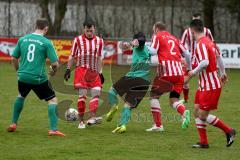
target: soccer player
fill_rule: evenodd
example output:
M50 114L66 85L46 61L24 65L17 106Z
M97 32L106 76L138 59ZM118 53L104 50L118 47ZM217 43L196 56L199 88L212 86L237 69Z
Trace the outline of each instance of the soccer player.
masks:
M15 68L18 73L18 88L19 94L16 99L13 108L13 112L12 123L9 127L7 131L12 132L16 131L18 119L23 108L25 99L32 89L38 97L42 100L43 99L48 102L48 114L50 122L50 126L49 135L64 136L64 134L57 130L57 123L58 119L56 113L57 99L46 74L45 67L46 58L49 58L51 65L50 67L51 69L49 73L52 77L55 74L59 65L58 61L58 57L53 46L52 42L43 36L47 33L49 25L47 19L38 19L36 22L36 29L34 33L25 35L19 39L13 53L13 63Z
M193 35L197 42L196 55L196 59L198 62L198 66L193 70L189 72L189 76L186 80L186 82L190 80L193 76L198 75L199 77L199 87L196 93L195 98L194 113L195 117L195 121L199 136L200 140L198 143L193 145L194 148L209 148L209 146L206 131L206 123L214 126L224 131L226 135L227 142L226 146L229 147L233 143L236 132L233 128L230 127L217 117L214 115L210 114L210 111L217 109L218 103L220 97L222 85L221 82L225 83L226 78L226 74L224 72L224 66L222 63L221 56L216 55L216 46L209 38L205 36L203 24L201 20L193 20L190 25L191 31ZM217 62L220 67L220 72L221 78L220 80L217 74Z
M74 78L74 86L79 92L78 104L79 120L80 122L78 128L83 129L86 127L84 121L84 116L86 105L86 97L89 89L91 94L91 99L89 103L90 112L91 112L90 118L87 122L88 125L99 123L101 119L96 116L102 84L104 82L104 78L102 74L102 56L103 48L104 44L103 39L95 35L95 26L94 22L90 19L86 19L83 25L84 27L84 33L78 36L74 39L71 54L69 57L67 69L65 73L64 77L66 81L70 78L70 70L73 64L75 58L77 59Z
M153 29L154 35L153 35L151 47L157 52L159 64L157 70L157 75L154 80L151 90L151 110L153 118L155 124L150 128L145 131L164 131L161 121L161 109L160 104L158 99L165 91L163 90L165 85L168 83L172 85L170 89L169 101L171 106L182 116L182 128L187 128L190 122L190 111L186 109L185 105L181 104L179 101L180 94L182 91L184 79L181 62L181 56L185 57L188 65L188 70L191 70L190 56L189 53L176 37L175 37L168 32L166 30L165 24L161 22L154 23Z
M192 66L193 70L197 65L197 60L196 62L195 52L194 54L196 47L196 41L195 41L190 29L191 28L187 28L183 33L181 40L182 44L188 49L191 54L191 58ZM186 103L187 103L189 98L189 83L185 83L183 87L183 91L184 99L180 101ZM204 35L210 39L212 41L214 41L211 31L208 28L204 27ZM197 19L201 19L201 15L200 13L196 13L192 15L192 20ZM185 79L188 76L186 68L186 66L183 66L184 72ZM219 53L219 50L218 51Z
M132 62L130 71L126 75L121 78L110 88L109 93L109 97L108 95L110 106L110 110L107 114L107 121L111 121L114 115L118 109L118 102L117 95L121 96L125 102L124 107L122 111L121 118L120 122L117 128L112 131L114 133L124 133L126 130L126 126L131 116L132 109L136 108L141 101L144 97L147 92L150 83L149 76L150 68L149 64L150 58L150 52L148 48L145 44L146 38L144 33L140 32L135 34L133 38L132 45ZM127 50L131 47L129 43L125 42L123 45L123 49Z

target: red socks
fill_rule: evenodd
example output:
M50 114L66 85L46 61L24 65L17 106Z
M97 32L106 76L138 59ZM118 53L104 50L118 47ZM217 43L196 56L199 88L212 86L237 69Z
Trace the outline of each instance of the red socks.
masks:
M90 112L94 115L95 115L97 110L99 101L99 98L100 97L96 96L92 98L89 103Z
M152 113L153 119L157 127L160 127L161 125L161 109L156 107L151 107L151 111Z
M78 112L80 116L83 116L85 112L86 106L86 96L79 96L78 103Z
M222 130L226 133L227 133L231 132L232 128L231 128L222 121L217 117L213 115L209 114L207 118L207 122L212 125L216 127L221 129Z
M186 101L188 101L188 100L189 96L188 98L189 92L189 88L183 88L183 93L185 102Z
M184 105L177 101L178 102L174 102L173 104L173 108L175 108L179 114L180 113L182 115L183 115L186 109L185 105Z
M206 133L206 122L201 120L202 119L196 118L195 121L199 136L200 142L199 140L200 144L208 144L207 134Z

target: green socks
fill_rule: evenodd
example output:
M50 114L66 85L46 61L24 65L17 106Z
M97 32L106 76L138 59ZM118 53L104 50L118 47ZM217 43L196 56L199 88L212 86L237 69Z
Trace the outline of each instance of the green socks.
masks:
M48 114L50 122L50 129L54 131L56 131L57 130L57 126L58 118L56 114L56 110L57 104L48 104Z
M120 124L121 125L126 125L130 119L131 115L131 109L127 107L124 107L122 111L121 119Z
M22 97L17 97L14 104L13 108L13 112L12 123L13 123L17 124L17 122L19 118L21 112L23 108L24 102L24 98Z
M111 88L108 93L108 100L110 104L111 107L118 104L117 92L116 92L114 88Z

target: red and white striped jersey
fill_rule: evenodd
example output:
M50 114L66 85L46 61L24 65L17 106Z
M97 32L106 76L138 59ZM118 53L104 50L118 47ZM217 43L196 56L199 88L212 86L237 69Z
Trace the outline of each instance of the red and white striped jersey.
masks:
M196 43L197 43L194 39L193 34L192 36L191 29L189 28L185 30L182 36L182 37L181 41L185 48L187 48L191 54L191 61L193 65L196 65L196 57L194 52L195 52L196 47ZM214 42L214 40L211 32L210 29L209 29L205 27L204 28L204 34L207 38L208 36L210 40Z
M163 32L159 32L155 35L153 35L152 40L151 47L157 50L158 56L159 65L158 68L158 76L181 76L185 75L183 73L181 61L182 53L187 50L185 48L181 43L180 40L179 40L168 32L166 31L161 31Z
M216 47L214 43L207 37L204 37L200 38L197 44L196 53L196 58L199 64L202 60L209 60L209 65L200 72L199 73L199 90L202 91L208 91L217 89L222 87L221 86L220 81L217 74L217 70L216 51Z
M104 43L102 39L97 36L95 36L91 39L88 39L84 34L79 36L74 39L73 44L71 51L71 53L72 57L77 58L77 61L76 66L79 66L94 70L99 71L98 64L98 60L102 55Z

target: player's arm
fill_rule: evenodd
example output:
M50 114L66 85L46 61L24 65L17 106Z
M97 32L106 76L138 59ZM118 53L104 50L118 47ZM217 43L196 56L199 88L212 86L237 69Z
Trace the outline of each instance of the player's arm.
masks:
M189 50L190 46L189 38L189 34L188 31L189 33L188 29L184 29L186 30L184 31L181 39L181 42L186 49Z
M51 64L50 67L49 74L50 76L54 76L56 73L59 66L58 57L53 45L51 41L47 44L47 58L49 58Z
M197 44L197 56L199 57L199 61L200 61L197 67L193 70L188 73L188 77L185 81L186 84L193 76L194 76L200 72L204 69L209 65L209 62L207 50L205 44Z
M19 67L19 59L21 55L20 49L21 39L22 38L20 38L17 43L12 55L12 62L15 70L17 71Z
M97 59L98 66L98 70L102 85L104 83L105 79L102 73L103 63L102 65L103 55L103 49L104 43L102 39L101 39L98 55L98 61Z
M215 43L214 40L214 39L210 30L211 29L207 29L208 34L207 34L211 41Z
M183 46L184 45L180 43L179 47L180 47L182 54L182 55L185 59L187 64L187 69L188 71L192 70L191 59L190 52Z
M17 58L13 57L12 60L13 65L15 70L17 71L19 67L19 63Z
M70 78L71 74L71 68L74 63L74 60L77 55L78 51L77 39L75 38L73 42L73 45L71 49L71 54L70 54L68 59L67 68L64 75L64 78L67 82L69 78Z
M217 63L219 67L220 74L220 78L223 84L224 83L225 84L228 80L227 74L226 73L224 64L220 51L218 47L216 46L217 47L216 50L216 55Z
M160 45L159 47L159 40L155 34L152 38L152 41L150 46L148 46L148 49L151 55L157 55Z

